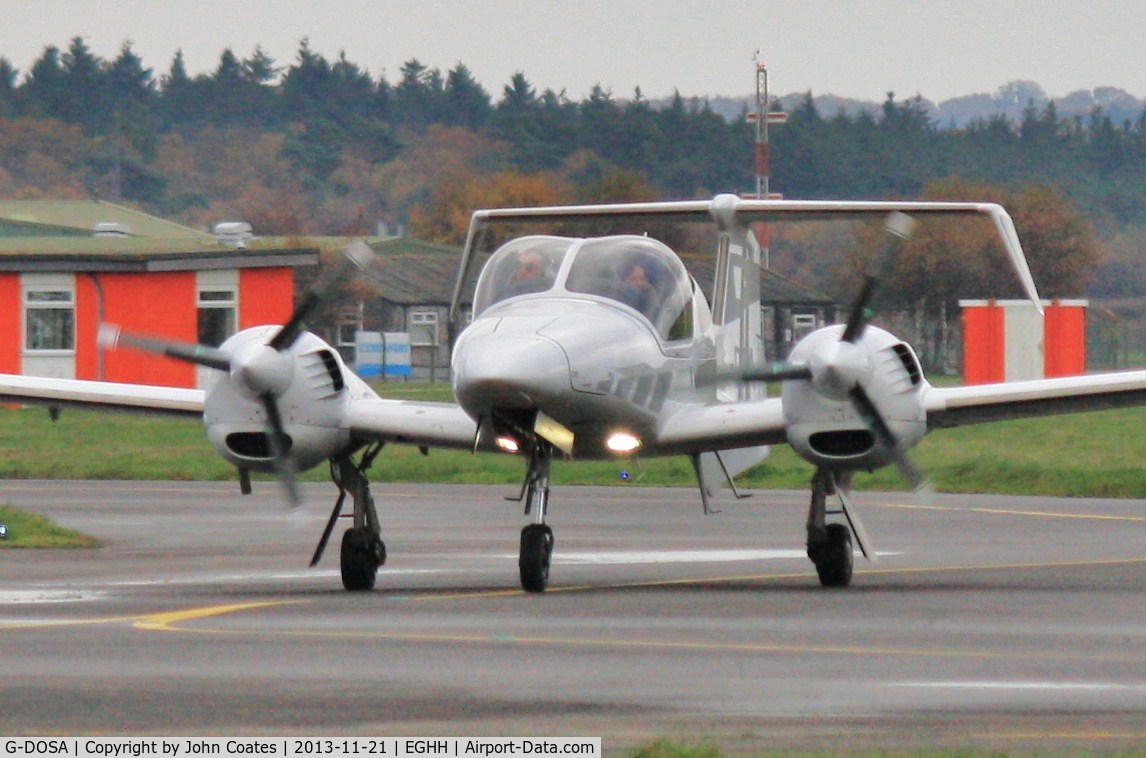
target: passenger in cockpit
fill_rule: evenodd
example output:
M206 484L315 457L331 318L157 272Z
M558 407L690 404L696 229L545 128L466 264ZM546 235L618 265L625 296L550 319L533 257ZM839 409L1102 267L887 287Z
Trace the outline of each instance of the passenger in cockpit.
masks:
M642 260L635 260L627 263L621 270L621 289L619 295L619 300L648 316L654 293L654 286L647 263Z

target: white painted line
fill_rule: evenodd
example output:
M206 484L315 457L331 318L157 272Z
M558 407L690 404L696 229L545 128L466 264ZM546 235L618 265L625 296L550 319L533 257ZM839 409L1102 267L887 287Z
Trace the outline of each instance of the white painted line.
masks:
M570 552L554 551L553 562L557 564L582 565L651 564L668 563L703 563L791 559L795 558L806 559L806 553L802 550L761 550L728 549L724 550L634 551Z
M807 560L806 550L717 549L713 550L637 551L571 552L554 551L553 564L578 565L663 564L674 564L734 562L791 559ZM899 554L894 552L879 552L878 556L889 556ZM508 557L516 559L516 555Z
M295 572L281 572L257 574L213 575L204 574L146 580L126 580L102 583L99 585L116 588L203 584L216 583L267 582L304 579L320 579L327 580L340 577L340 570L304 570ZM440 570L428 569L393 569L380 568L379 577L402 575L412 575L444 573Z
M914 688L947 689L1012 690L1080 691L1142 692L1146 692L1146 684L1127 684L1096 682L1037 682L961 681L935 682L890 682L886 686Z
M85 601L99 599L104 597L103 593L81 590L60 590L38 589L36 590L0 590L0 606L11 604L56 603Z

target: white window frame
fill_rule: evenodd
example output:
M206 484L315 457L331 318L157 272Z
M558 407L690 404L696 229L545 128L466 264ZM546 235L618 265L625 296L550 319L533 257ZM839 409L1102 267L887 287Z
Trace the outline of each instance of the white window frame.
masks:
M410 345L418 347L432 347L438 345L438 337L439 315L437 310L424 308L411 308L407 314L407 331L410 336Z
M204 341L199 333L199 316L203 310L228 310L229 322L224 330L228 332L219 343L231 336L239 330L239 278L237 270L220 270L218 271L200 271L196 273L196 309L197 339Z
M38 356L75 356L77 322L75 280L74 275L66 274L25 274L21 276L22 304L21 344L23 354ZM65 347L34 347L29 344L31 321L29 317L32 312L45 310L69 311L70 315L71 327Z
M798 340L815 330L818 326L818 320L816 314L808 313L794 313L792 316L792 321L794 338Z

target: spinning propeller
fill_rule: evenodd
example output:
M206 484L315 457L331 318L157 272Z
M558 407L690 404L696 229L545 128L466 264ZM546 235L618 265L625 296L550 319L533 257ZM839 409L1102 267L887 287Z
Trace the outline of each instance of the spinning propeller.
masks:
M743 371L724 378L747 382L766 381L808 381L823 395L850 402L881 448L887 452L898 469L915 490L925 486L926 481L909 457L864 386L863 380L870 371L870 359L861 339L873 314L870 306L880 279L886 276L895 263L900 247L913 231L915 221L902 212L892 212L885 220L885 230L888 234L888 240L880 259L879 275L865 275L860 291L851 309L839 341L824 352L813 356L807 365L778 364L768 369Z
M362 240L356 240L344 249L342 260L307 291L288 320L266 344L250 343L242 344L233 352L201 345L171 341L124 333L116 326L105 324L100 327L98 341L105 349L125 345L143 351L226 372L240 393L261 403L266 415L266 441L275 471L285 490L289 506L293 509L302 503L297 484L297 464L290 454L291 440L285 429L278 399L289 389L294 377L294 366L290 350L304 330L306 321L322 301L343 279L356 270L365 270L374 254Z

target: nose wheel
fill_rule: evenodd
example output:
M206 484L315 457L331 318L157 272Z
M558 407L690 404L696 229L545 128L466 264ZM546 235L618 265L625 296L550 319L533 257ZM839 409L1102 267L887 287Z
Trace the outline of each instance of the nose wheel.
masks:
M378 535L366 527L348 529L343 536L340 555L341 574L344 588L349 591L368 591L374 589L378 568L385 563L386 555L385 547Z
M823 540L816 542L808 542L808 554L815 566L822 587L845 587L850 585L853 573L854 557L850 530L845 524L828 524Z
M544 524L530 524L522 529L520 546L519 569L522 588L528 592L543 592L547 587L554 540L553 533L550 527Z
M815 566L822 587L848 587L852 581L854 564L851 530L845 523L826 523L826 500L829 495L839 495L844 503L843 489L847 483L838 481L835 473L826 469L818 469L812 479L812 492L807 524L807 554Z

